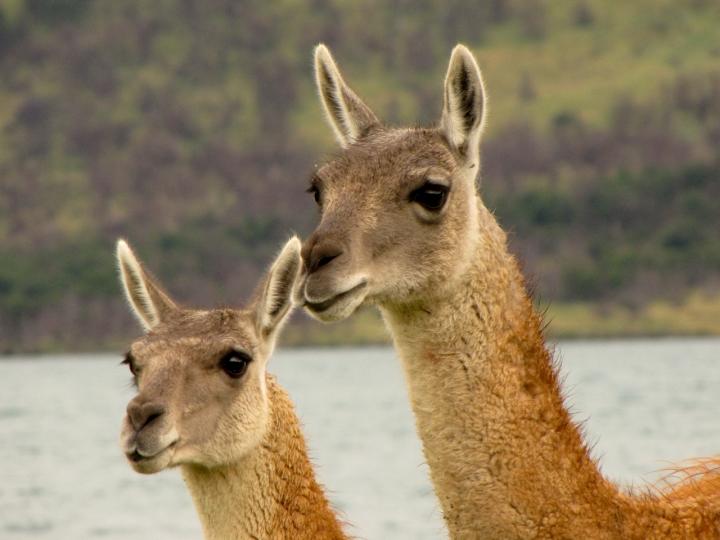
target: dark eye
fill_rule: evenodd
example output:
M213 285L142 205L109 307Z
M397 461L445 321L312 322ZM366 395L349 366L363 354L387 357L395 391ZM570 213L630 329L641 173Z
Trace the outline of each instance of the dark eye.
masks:
M307 193L309 193L313 195L315 201L319 206L321 203L321 198L320 191L318 187L313 185L307 191Z
M243 376L247 370L248 366L252 359L248 354L240 351L231 351L224 356L220 362L220 366L226 374L232 378L239 378Z
M139 371L136 366L135 360L131 353L127 353L124 359L121 363L121 364L128 365L129 368L133 376L137 376Z
M411 193L410 198L411 202L416 202L428 210L437 211L443 207L446 201L449 189L447 186L431 183L427 183Z

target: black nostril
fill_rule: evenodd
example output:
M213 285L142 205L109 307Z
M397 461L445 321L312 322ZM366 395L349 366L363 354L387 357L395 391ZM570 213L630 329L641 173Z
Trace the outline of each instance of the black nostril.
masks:
M153 414L148 417L145 423L145 425L147 425L151 423L152 421L161 416L161 414L157 413L159 414Z
M308 273L312 273L327 265L344 253L343 247L335 243L323 243L314 243L303 255Z

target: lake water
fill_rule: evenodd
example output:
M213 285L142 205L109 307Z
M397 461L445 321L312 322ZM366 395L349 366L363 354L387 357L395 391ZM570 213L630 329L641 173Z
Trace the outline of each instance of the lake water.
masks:
M133 395L126 366L118 366L119 356L14 357L0 361L0 539L148 539L202 539L199 523L178 470L145 477L132 471L119 450L117 439L124 408ZM391 348L279 350L268 366L295 400L321 480L332 490L331 498L357 528L350 532L365 539L429 540L444 537L440 514L427 475L407 400L400 367ZM560 348L573 412L578 420L587 420L587 431L607 475L624 484L655 481L667 463L720 452L720 340L716 339L659 340L561 343Z

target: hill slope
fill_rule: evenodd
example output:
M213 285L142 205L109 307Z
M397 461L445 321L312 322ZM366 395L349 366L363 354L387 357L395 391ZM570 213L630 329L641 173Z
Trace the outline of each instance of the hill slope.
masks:
M438 119L446 60L454 43L464 41L478 55L490 96L490 123L483 145L483 196L506 228L513 230L513 246L538 278L542 297L564 302L591 301L642 308L657 298L678 302L694 289L713 290L720 277L720 200L717 196L720 138L720 7L716 2L542 0L438 0L353 3L342 0L166 0L0 0L0 267L0 350L111 347L134 330L118 292L111 246L118 236L126 236L177 296L196 306L235 302L250 293L262 267L291 229L308 235L316 219L310 198L303 194L309 174L336 147L317 103L310 72L312 46L323 40L332 48L349 82L382 118L393 124L428 123Z

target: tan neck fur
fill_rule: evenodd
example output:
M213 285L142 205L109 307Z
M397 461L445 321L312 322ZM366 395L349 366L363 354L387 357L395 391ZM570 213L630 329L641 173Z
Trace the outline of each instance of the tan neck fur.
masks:
M257 449L234 465L211 468L192 465L181 465L182 474L190 492L201 521L205 537L209 540L258 539L319 540L348 538L343 532L341 523L327 501L323 488L316 480L314 471L307 454L306 444L292 403L286 393L275 381L274 376L268 376L268 396L270 401L272 425L268 429L266 438Z
M563 402L556 369L542 336L539 320L524 289L522 276L512 256L507 253L505 236L487 210L480 205L482 245L478 246L473 266L451 293L419 306L383 306L382 311L400 354L426 459L451 537L464 539L555 538L613 539L644 538L720 538L720 490L705 489L699 496L688 500L678 496L631 498L601 476ZM720 485L716 476L712 487Z

